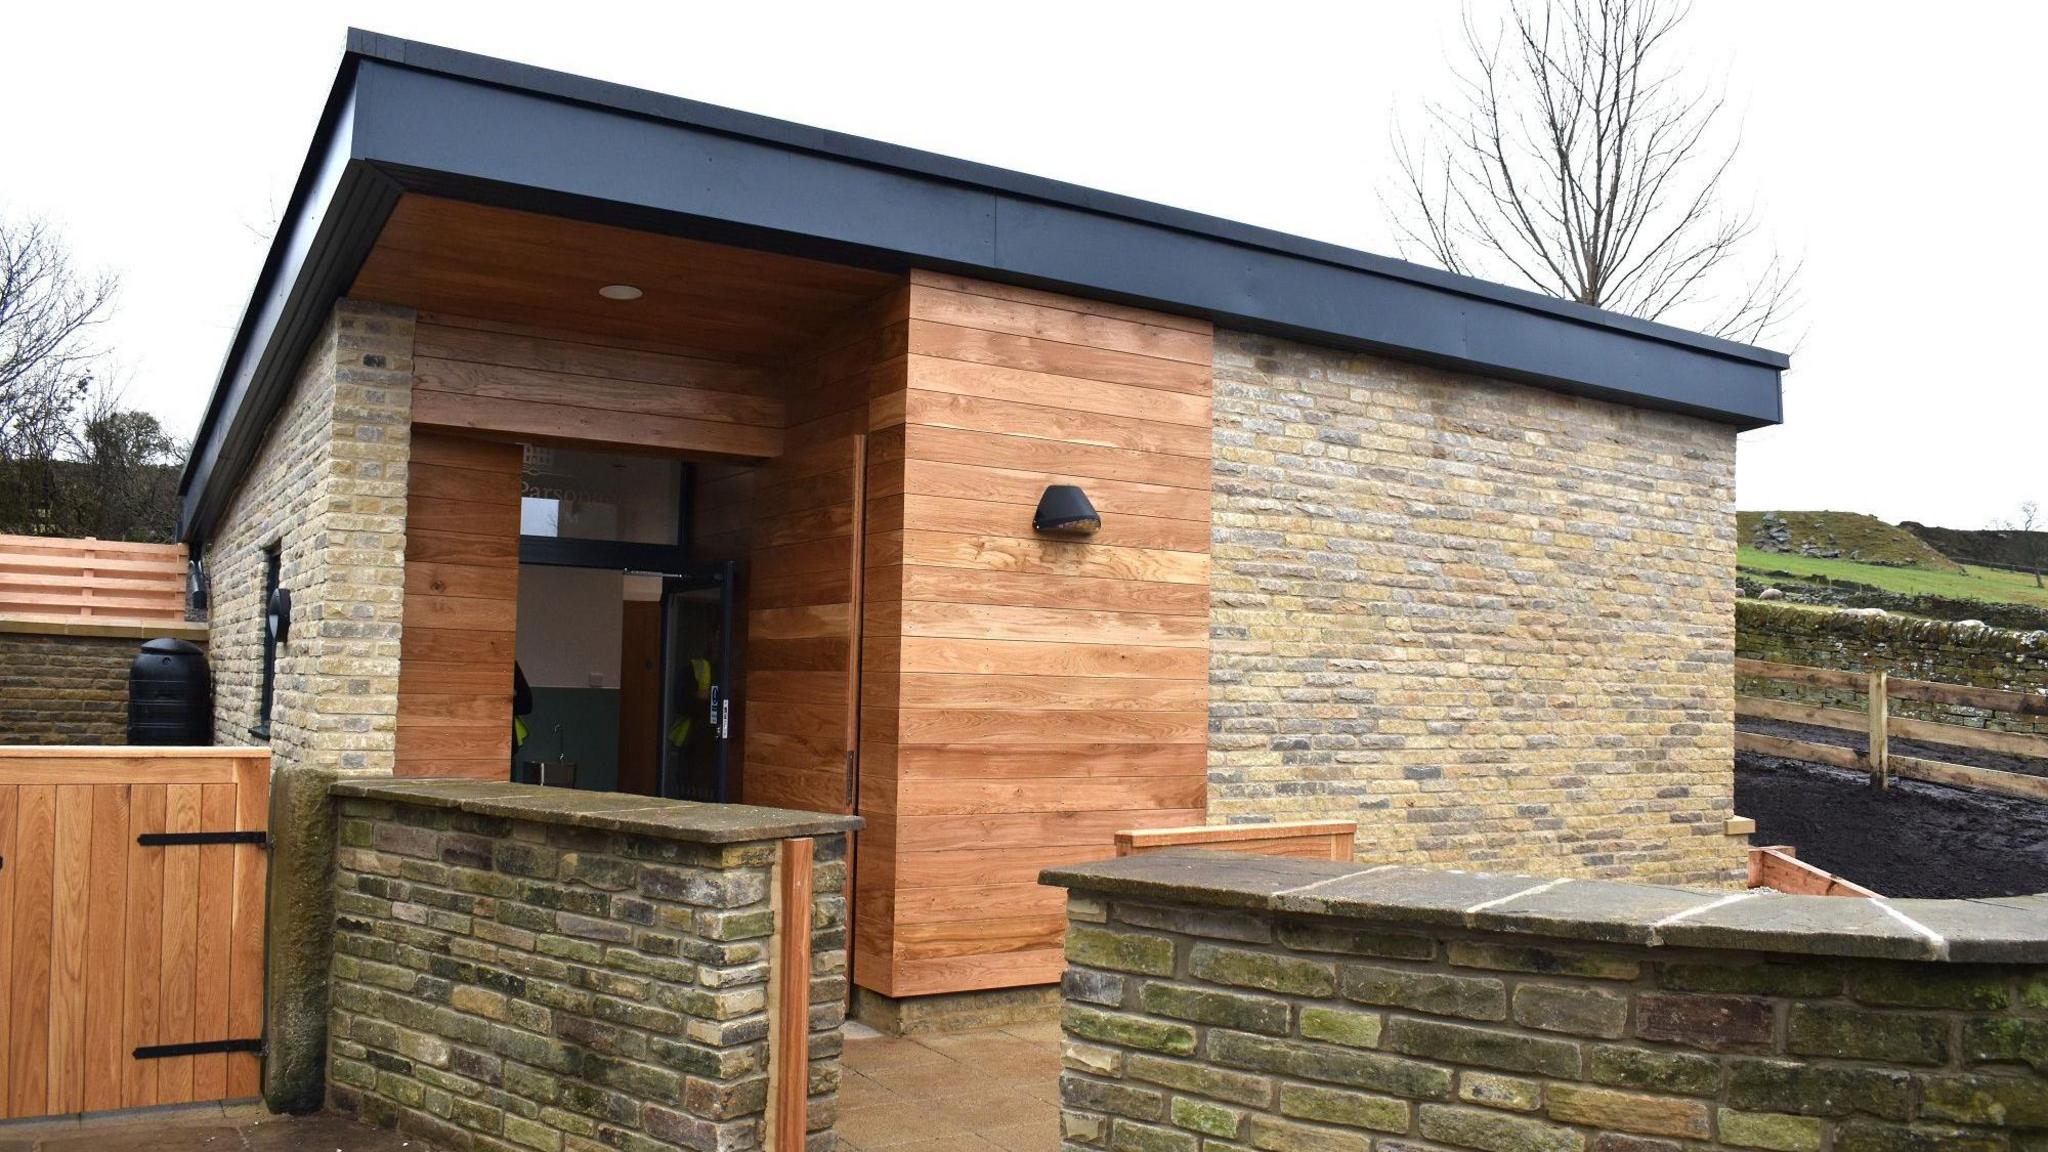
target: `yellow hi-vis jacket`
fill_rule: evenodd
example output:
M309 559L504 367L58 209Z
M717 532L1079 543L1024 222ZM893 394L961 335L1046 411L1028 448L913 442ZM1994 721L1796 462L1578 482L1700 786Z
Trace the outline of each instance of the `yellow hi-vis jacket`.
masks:
M709 659L700 657L691 660L692 672L696 687L696 700L707 703L710 697L712 670ZM695 712L686 712L673 723L667 733L667 738L672 747L680 748L685 744L693 728Z

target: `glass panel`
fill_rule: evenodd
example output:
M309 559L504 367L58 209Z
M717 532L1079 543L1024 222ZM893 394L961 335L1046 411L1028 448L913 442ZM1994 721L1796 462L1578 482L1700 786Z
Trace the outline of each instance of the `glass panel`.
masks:
M701 801L724 800L725 710L729 708L723 682L728 671L721 632L726 611L724 582L699 587L680 580L670 580L664 611L664 656L662 774L666 796Z
M676 545L682 463L654 458L584 452L531 444L525 447L522 470L521 535Z

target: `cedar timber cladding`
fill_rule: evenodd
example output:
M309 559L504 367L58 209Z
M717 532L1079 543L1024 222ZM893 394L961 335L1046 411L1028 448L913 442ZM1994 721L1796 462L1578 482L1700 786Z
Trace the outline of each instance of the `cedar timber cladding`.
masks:
M513 666L517 613L519 495L521 451L517 445L460 438L415 427L410 462L395 775L403 776L464 776L503 780L509 773Z
M881 296L819 342L815 355L794 376L787 411L786 453L759 470L753 494L751 561L746 581L747 618L743 798L749 803L827 812L851 812L854 801L851 775L858 730L862 601L863 478L866 468L871 410L899 411L904 368L905 293L899 289Z
M647 345L621 338L564 333L444 315L422 314L416 329L413 422L504 439L560 441L674 452L699 452L746 458L774 456L782 450L783 405L773 379L762 369L683 349Z
M855 981L890 996L1056 982L1063 967L1064 894L1035 883L1041 867L1113 856L1116 831L1203 821L1207 719L1211 328L1204 322L927 273L913 273L907 301L905 391L872 401L867 503L860 814L865 817L856 890ZM1035 537L1030 524L1038 497L1049 483L1079 483L1104 515L1103 530L1082 542Z

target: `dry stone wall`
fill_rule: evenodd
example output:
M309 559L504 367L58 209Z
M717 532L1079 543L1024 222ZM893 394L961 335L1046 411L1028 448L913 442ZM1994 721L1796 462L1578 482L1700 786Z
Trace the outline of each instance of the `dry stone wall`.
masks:
M1738 657L1858 672L1885 670L1897 677L2037 694L2048 692L2048 634L1975 627L1889 615L1863 615L1742 600L1736 607ZM2029 717L1962 706L1894 700L1890 708L1895 715L2005 731L2048 733L2048 718ZM1852 708L1864 708L1863 696L1846 690L1794 685L1745 677L1737 681L1742 694L1785 697L1813 704Z
M67 635L0 621L0 745L118 745L126 743L129 669L139 650L140 637Z
M1734 429L1705 421L1247 334L1218 332L1215 354L1209 815L1212 820L1354 818L1363 860L1532 869L1553 873L1723 884L1738 883L1746 844L1722 833L1733 802Z
M1926 938L1875 927L1887 918L1871 901L1773 896L1747 919L1716 895L1591 881L1541 889L1526 879L1398 870L1348 875L1332 867L1212 857L1190 865L1162 857L1061 871L1052 879L1071 888L1062 1094L1064 1148L1189 1152L1250 1148L1282 1152L1677 1152L1710 1148L1788 1152L2039 1152L2048 1142L2048 900L2014 904L1976 956L2012 955L2014 962L1937 962ZM1697 946L1658 945L1656 923L1677 937L1685 908L1695 908ZM2023 950L2011 930L2030 916L2035 925ZM1274 910L1317 903L1330 915ZM1869 936L1843 929L1871 916Z
M432 782L408 785L340 784L328 1103L340 1111L401 1131L448 1152L649 1152L677 1148L735 1152L760 1147L769 1089L769 974L778 917L771 902L780 837L821 829L815 848L811 991L808 1131L815 1150L831 1149L846 989L846 829L858 821L727 805L714 821L720 841L705 841L689 810L707 806L640 800L643 831L618 831L603 817L638 800L499 784ZM740 826L751 815L768 822L750 831Z

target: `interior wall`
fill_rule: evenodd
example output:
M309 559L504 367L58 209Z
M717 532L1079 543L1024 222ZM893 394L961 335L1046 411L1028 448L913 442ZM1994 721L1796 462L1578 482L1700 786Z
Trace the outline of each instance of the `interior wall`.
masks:
M520 666L530 686L545 687L618 689L620 673L620 615L624 592L624 573L611 570L540 566L522 567L518 592L518 647Z
M534 708L526 717L530 741L519 751L520 760L565 757L577 764L577 787L608 792L617 786L620 743L634 735L620 732L621 649L625 575L613 570L539 566L521 568L518 602L517 659L534 697Z
M403 776L464 776L503 780L509 769L515 631L518 618L518 535L520 451L516 445L470 440L415 427L408 481L404 587L395 774Z
M1063 968L1063 894L1035 883L1042 867L1111 856L1115 831L1204 822L1207 724L1211 330L1204 322L926 273L912 273L904 325L904 390L872 402L867 503L860 813L865 819L856 889L855 981L887 995L904 996L1057 981ZM1030 529L1036 500L1051 483L1080 484L1103 515L1102 531L1084 540L1047 539Z

